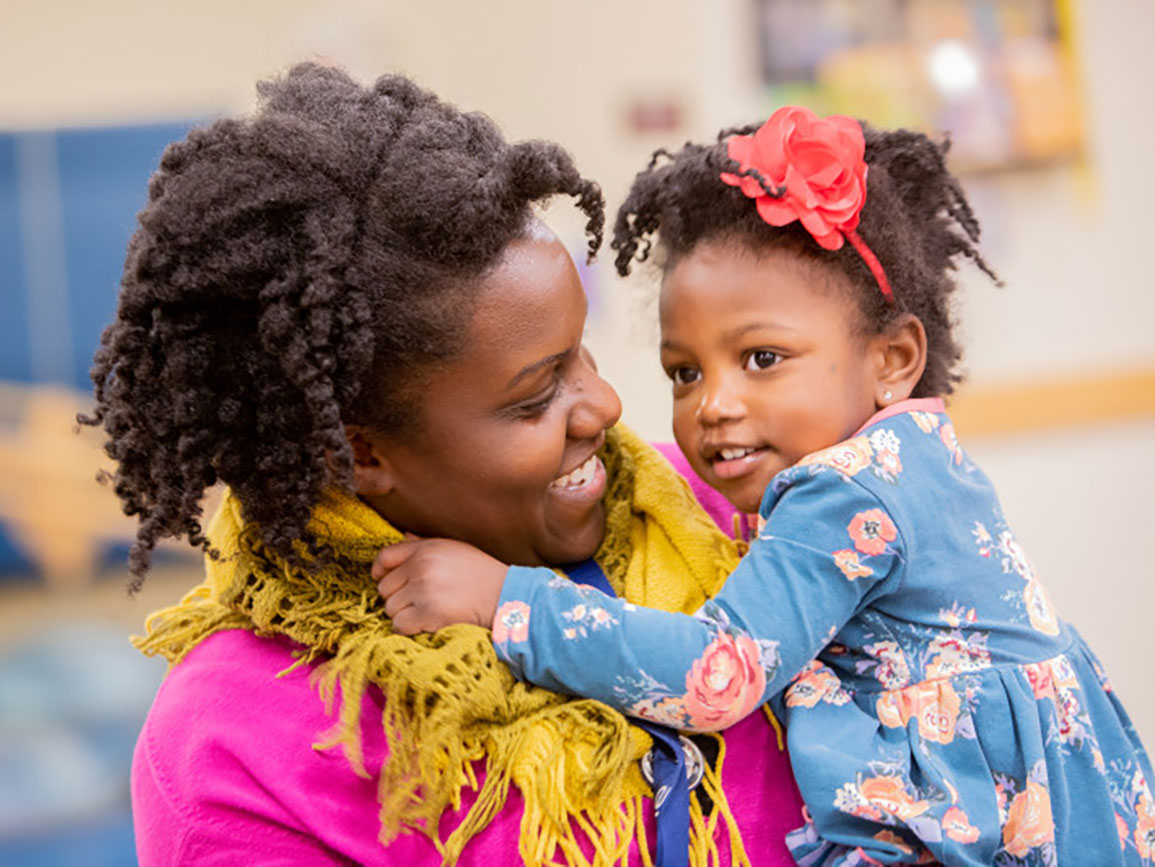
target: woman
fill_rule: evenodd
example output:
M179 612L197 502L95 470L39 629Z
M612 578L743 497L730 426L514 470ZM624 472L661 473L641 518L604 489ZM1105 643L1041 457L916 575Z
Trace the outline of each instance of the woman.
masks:
M651 738L605 706L517 685L494 657L487 632L460 626L414 640L392 634L368 570L375 553L407 532L462 538L509 562L555 565L597 559L617 591L638 602L691 612L720 585L735 555L661 457L616 425L619 402L580 347L586 300L565 247L531 215L531 205L559 193L574 196L586 215L591 254L601 240L602 196L558 146L543 142L507 144L485 116L462 113L400 77L384 77L366 90L332 69L306 65L261 88L263 103L253 119L221 121L168 148L129 250L117 319L106 331L94 368L97 408L89 422L104 424L124 508L141 519L130 565L139 584L158 538L184 535L207 551L207 579L178 605L152 616L140 647L174 662L140 736L132 774L138 848L142 864L273 863L639 863L655 838L650 789L639 767ZM708 746L703 781L689 807L691 863L765 863L786 857L781 835L797 823L799 802L769 721L756 718ZM206 488L220 480L230 491L206 532L198 505ZM596 628L596 615L587 611L574 628Z

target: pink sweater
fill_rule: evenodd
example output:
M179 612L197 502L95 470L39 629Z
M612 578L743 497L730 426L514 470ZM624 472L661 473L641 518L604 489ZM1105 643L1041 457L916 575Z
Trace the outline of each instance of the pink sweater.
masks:
M162 684L138 741L131 775L137 849L141 865L311 865L349 863L392 865L437 865L441 861L433 845L421 835L403 835L386 847L379 844L375 780L357 777L339 750L317 751L311 747L332 725L303 667L278 679L276 675L292 663L292 643L236 630L216 634L199 644ZM801 824L801 804L785 754L777 750L773 728L757 713L727 732L723 784L754 865L792 864L783 841L785 832ZM502 865L515 863L522 801L513 788L506 807L465 849L461 865ZM367 768L374 777L386 752L380 724L383 697L376 690L365 696L362 727ZM464 812L443 817L442 831L452 828ZM724 834L720 834L725 864L730 862ZM471 792L463 792L463 812L472 802ZM636 852L629 863L641 864Z

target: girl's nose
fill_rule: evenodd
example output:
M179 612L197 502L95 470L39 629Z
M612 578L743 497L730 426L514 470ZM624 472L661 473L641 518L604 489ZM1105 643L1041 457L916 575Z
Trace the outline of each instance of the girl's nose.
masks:
M568 435L574 439L592 439L616 423L620 418L622 409L620 399L613 387L598 374L592 355L583 347L581 356L577 362L579 366L575 388L577 395L569 417Z
M745 414L745 407L739 390L725 377L717 377L712 380L708 379L704 382L700 394L700 401L694 415L699 423L705 425L715 425L739 419Z

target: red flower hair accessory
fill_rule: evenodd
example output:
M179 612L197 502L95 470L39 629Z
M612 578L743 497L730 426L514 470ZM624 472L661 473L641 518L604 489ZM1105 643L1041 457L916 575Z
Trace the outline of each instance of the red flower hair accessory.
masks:
M731 136L727 142L728 156L740 165L739 173L721 173L721 181L740 188L747 197L754 199L760 218L776 228L798 220L823 248L836 251L848 239L872 272L886 301L892 304L896 301L880 262L855 231L866 196L865 141L860 123L840 114L821 119L806 107L789 106L778 109L753 135Z

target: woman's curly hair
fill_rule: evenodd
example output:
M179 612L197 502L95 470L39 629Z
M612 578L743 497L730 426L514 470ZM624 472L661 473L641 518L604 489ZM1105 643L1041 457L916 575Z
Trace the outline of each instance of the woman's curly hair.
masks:
M258 87L260 106L251 118L220 120L168 146L149 185L149 197L128 248L116 319L105 331L94 360L95 411L81 422L105 427L107 453L118 463L113 485L126 513L140 518L130 561L134 589L140 585L157 540L173 535L210 550L201 526L201 501L206 488L220 481L229 485L269 546L291 555L295 539L312 544L305 527L324 486L349 477L353 462L343 426L352 422L402 436L420 424L419 387L428 365L453 358L472 311L471 292L508 245L527 230L534 204L559 193L574 197L585 215L591 257L601 243L605 207L599 186L579 174L565 149L545 141L508 143L486 115L462 112L402 76L385 76L366 88L336 69L306 63Z
M952 273L960 255L971 260L997 284L999 280L976 249L981 229L958 181L949 173L945 161L949 140L940 145L920 133L905 130L877 131L863 124L868 190L857 231L882 263L898 304L886 303L871 273L851 244L833 252L820 247L798 221L779 228L768 225L739 188L722 183L719 173L739 170L727 153L726 140L732 135L751 135L760 125L756 124L721 131L715 144L688 143L676 154L660 148L635 180L617 216L611 246L617 252L616 267L621 276L629 274L633 262L648 260L656 245L665 274L700 243L707 241L735 241L756 252L783 248L822 266L837 269L850 281L866 333L879 334L902 313L911 313L922 322L928 337L928 364L912 396L921 397L947 395L961 378L957 368L962 352L954 336L951 297L956 288Z

